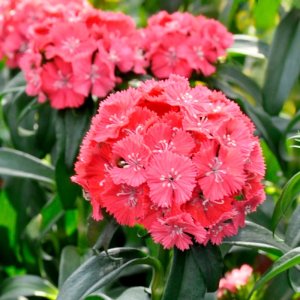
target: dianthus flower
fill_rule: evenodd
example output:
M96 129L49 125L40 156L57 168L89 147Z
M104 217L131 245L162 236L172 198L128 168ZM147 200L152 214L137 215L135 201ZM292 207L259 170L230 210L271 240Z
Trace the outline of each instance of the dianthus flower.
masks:
M239 268L234 269L231 271L226 273L224 277L220 280L219 284L219 288L217 294L218 299L222 299L226 298L227 293L236 294L237 294L238 290L242 288L247 285L250 279L253 274L253 269L250 265L244 264L238 269Z
M237 104L227 99L222 93L198 86L191 88L187 79L173 74L169 79L162 81L148 80L136 89L131 88L111 95L101 103L98 112L93 118L91 127L83 141L75 169L76 173L72 180L82 186L91 201L94 219L102 220L102 208L111 214L120 224L131 226L138 224L142 225L147 229L154 240L168 249L174 246L182 250L188 249L193 243L207 244L209 242L219 245L224 237L234 235L244 223L246 214L252 212L265 198L262 184L265 168L258 139L254 135L254 125L240 110Z
M84 0L72 0L68 1L52 0L45 1L41 0L2 0L0 4L0 60L4 55L7 65L12 68L20 67L20 60L29 47L29 44L32 37L31 34L33 27L46 20L52 18L52 22L61 17L64 11L79 11L88 3Z
M10 67L21 67L27 83L26 92L32 96L38 96L38 100L42 102L48 99L52 107L59 109L81 106L88 96L104 97L113 90L116 84L122 82L122 76L118 77L116 75L131 72L138 74L144 74L148 63L145 57L142 45L144 41L142 31L138 30L132 18L121 13L104 12L94 8L84 0L61 1L57 0L23 0L19 1L5 0L0 6L0 57L5 56Z
M171 74L178 74L189 78L194 70L204 76L208 76L215 72L216 69L214 65L220 56L224 56L228 47L234 42L232 36L221 23L215 20L206 18L203 16L194 16L189 13L183 13L177 12L170 14L163 10L149 19L147 27L144 32L146 37L145 42L146 55L150 61L152 73L158 78L167 78Z

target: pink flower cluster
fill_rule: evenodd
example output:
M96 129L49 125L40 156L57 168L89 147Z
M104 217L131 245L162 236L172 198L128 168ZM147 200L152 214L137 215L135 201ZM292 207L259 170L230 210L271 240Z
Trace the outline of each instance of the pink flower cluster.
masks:
M23 54L27 51L31 33L32 26L44 21L47 18L55 18L62 14L63 11L73 11L77 9L79 11L83 5L83 0L49 0L45 1L41 0L1 0L0 5L0 59L5 56L7 60L6 62L9 67L14 68L19 67L19 61Z
M150 233L154 240L167 248L175 246L182 250L188 249L194 242L205 244L210 241L214 244L220 244L225 236L233 236L244 223L246 214L256 210L257 205L264 201L265 195L261 181L264 175L265 167L258 138L253 136L254 127L248 117L243 114L235 103L229 100L221 93L202 86L190 87L188 80L177 75L172 75L168 80L162 81L148 80L137 89L131 89L113 94L101 103L98 112L92 121L91 127L84 139L75 168L76 174L72 180L81 185L90 199L93 207L93 215L96 220L102 219L101 208L110 213L120 224L131 226L142 224Z
M3 53L12 57L11 66L20 66L24 72L27 83L26 93L32 96L38 95L40 103L49 98L52 107L59 109L81 106L90 94L99 97L105 97L122 79L116 76L117 70L121 73L132 71L139 74L145 73L144 68L147 64L141 48L143 38L141 32L136 27L132 18L121 13L104 12L95 9L86 3L78 1L65 1L67 5L61 4L55 5L51 2L62 2L57 0L32 2L31 0L22 0L10 14L14 14L12 28L22 41L14 43L14 48ZM33 14L26 27L22 27L24 19L28 18L28 13ZM6 37L3 31L3 46L12 35ZM2 28L9 29L7 20ZM28 12L23 8L28 6ZM25 45L20 47L21 42Z
M190 77L193 71L208 76L215 72L215 64L218 58L225 55L225 50L233 44L233 37L222 24L215 20L206 18L203 16L194 16L188 13L181 13L177 12L172 14L163 11L150 18L146 30L147 42L146 46L147 56L151 63L151 68L152 72L156 77L161 79L169 77L172 73L187 77Z
M244 264L238 269L234 269L231 271L226 273L224 278L220 279L219 285L218 294L217 292L218 299L222 299L224 295L228 292L235 294L237 293L238 289L246 285L249 281L249 280L253 273L253 269L250 265Z
M232 35L218 22L201 16L195 17L188 13L175 13L171 15L165 12L161 12L149 19L149 24L147 28L138 30L132 18L121 13L104 12L93 8L84 0L46 0L2 0L0 7L0 57L6 57L9 67L20 67L23 71L27 82L26 93L31 96L38 96L38 101L43 102L48 99L52 107L59 109L81 106L89 95L93 95L102 98L112 91L117 83L121 83L125 73L132 72L139 74L145 74L149 64L154 75L159 78L167 78L171 73L189 77L193 70L199 71L206 76L212 74L215 70L214 64L219 56L224 55L226 48L232 44Z

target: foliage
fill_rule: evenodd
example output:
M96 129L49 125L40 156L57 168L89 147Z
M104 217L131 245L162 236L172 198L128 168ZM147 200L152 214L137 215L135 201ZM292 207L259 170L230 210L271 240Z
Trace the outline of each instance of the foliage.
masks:
M208 78L193 76L191 80L193 84L201 83L224 92L228 97L234 100L255 124L265 157L267 171L265 181L267 200L254 214L250 214L245 228L241 229L238 235L228 239L218 248L212 246L192 248L189 252L165 251L152 241L142 227L119 227L107 214L102 222L97 222L91 218L90 204L77 186L69 178L74 174L73 167L81 142L97 109L97 105L92 98L78 109L53 110L47 103L39 104L25 93L24 79L19 71L9 69L1 61L0 88L1 97L0 120L0 234L0 300L12 300L20 296L44 299L116 299L120 300L173 299L201 299L210 297L215 300L215 291L222 273L245 262L251 264L260 276L252 292L263 289L265 300L274 299L273 291L280 287L282 299L290 299L300 288L298 264L300 240L299 178L300 82L299 40L300 36L300 8L297 1L207 0L146 1L140 0L92 0L93 4L101 9L120 10L134 17L140 26L145 25L149 16L162 9L186 11L219 19L234 35L235 43L228 51L227 58L219 61L216 74ZM138 83L144 77L138 77L128 85Z

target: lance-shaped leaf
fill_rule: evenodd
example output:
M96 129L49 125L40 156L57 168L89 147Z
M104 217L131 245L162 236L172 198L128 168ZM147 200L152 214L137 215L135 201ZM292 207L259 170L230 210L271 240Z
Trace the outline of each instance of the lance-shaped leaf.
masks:
M58 292L56 288L48 281L37 276L27 275L19 276L5 280L0 287L0 300L5 300L20 299L25 296L37 296L52 300L56 299L57 294Z
M265 252L280 256L284 253L290 250L289 246L282 241L277 240L273 235L271 231L259 225L252 222L246 221L246 225L244 228L240 229L238 235L228 238L224 239L223 243L228 244L248 247L260 249L265 251Z
M300 192L300 172L298 172L287 182L283 189L279 199L278 200L276 204L272 218L272 226L274 232L278 224L281 219L286 213L293 202L295 198Z
M44 182L49 183L54 183L54 170L52 166L47 165L37 158L33 156L23 152L12 149L4 148L0 148L0 174L4 175L20 177L33 179Z
M300 72L299 48L300 40L300 9L293 9L283 18L276 31L274 39L271 48L267 70L265 78L265 82L263 90L264 94L264 107L267 112L272 115L277 115L281 110L283 105L298 77Z
M252 291L248 297L248 299L250 299L252 294L258 289L262 287L263 285L276 276L287 270L300 263L300 247L294 249L292 249L277 260L274 263L269 269L256 283Z

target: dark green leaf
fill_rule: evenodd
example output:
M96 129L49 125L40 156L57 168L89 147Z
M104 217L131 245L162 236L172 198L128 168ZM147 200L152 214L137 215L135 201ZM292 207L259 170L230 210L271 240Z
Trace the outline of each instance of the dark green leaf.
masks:
M57 194L54 198L43 207L39 216L41 219L40 232L39 237L42 238L51 228L59 219L63 216L64 212L61 202Z
M150 300L150 294L145 291L145 287L134 287L126 290L115 300Z
M268 253L274 254L280 256L284 253L290 250L290 249L285 243L278 240L273 236L272 232L265 228L252 222L246 221L246 225L244 228L240 229L238 235L229 238L225 238L223 242L224 244L228 244L249 247L254 248L261 249Z
M87 101L85 105L78 109L70 109L58 112L57 119L57 125L56 132L58 143L59 150L58 148L57 153L60 158L61 152L64 152L64 162L69 170L73 170L74 159L75 160L78 153L79 147L86 132L90 124L92 114L93 114L93 101Z
M236 54L240 54L254 57L263 59L267 57L269 50L268 45L262 41L255 37L247 35L243 35L237 34L238 35L234 35L234 44L228 49L227 50L228 53Z
M255 81L245 75L236 67L224 64L224 65L219 66L218 71L218 76L230 83L233 84L252 97L252 98L256 103L261 104L262 102L262 92L260 88Z
M105 222L103 229L93 248L96 249L100 250L104 249L106 252L109 247L109 245L114 234L119 227L119 225L115 220L114 218L110 217L110 218L107 216L104 221L103 223Z
M300 293L300 272L299 268L295 267L294 267L292 268L291 268L287 271L288 275L289 282L291 286L295 292Z
M57 162L55 170L55 176L58 194L64 208L65 209L70 209L74 207L75 206L76 198L80 193L80 188L75 184L71 182L71 176L73 172L71 172L68 170L63 158L63 156L61 156L61 157Z
M207 292L213 292L218 289L219 281L222 276L223 266L223 262L221 253L219 247L209 244L205 246L193 246L190 251L191 251L194 259L196 263L201 270L206 284Z
M264 105L265 109L269 114L274 115L278 114L281 110L284 102L288 96L300 72L299 48L300 40L300 10L296 9L293 9L283 18L277 29L272 45L269 57L268 67L265 78L265 82L263 90L264 94Z
M265 291L264 292L264 296L263 300L274 300L274 295L276 295L276 298L282 300L291 300L294 293L294 291L292 290L288 281L287 273L283 272L274 278L267 286Z
M20 177L33 179L44 182L54 184L54 171L52 166L47 165L37 158L33 156L23 152L12 149L4 148L0 148L0 174L4 175Z
M294 247L299 246L300 244L300 205L299 205L294 212L289 222L285 235L285 241L289 246Z
M104 252L90 258L73 273L65 282L61 288L57 300L78 300L83 299L87 296L92 294L108 283L116 279L124 269L130 266L138 264L147 264L148 258L145 253L139 250L131 248L117 248L108 250L108 255Z
M194 256L194 254L191 250L181 251L174 247L174 254L173 261L171 269L164 294L162 300L187 300L185 299L193 300L199 300L203 299L206 291L206 287L202 272Z
M278 200L275 207L272 218L272 228L274 232L278 224L281 219L286 213L289 208L293 202L295 198L300 192L300 172L299 172L293 176L286 184L283 189L279 199Z
M0 289L0 300L18 299L18 297L25 296L37 296L44 297L48 299L56 299L57 293L57 289L48 281L36 276L26 275L25 276L21 276L7 279L1 284Z
M287 270L300 263L300 247L293 249L288 252L281 257L276 261L274 263L268 270L256 283L251 293L248 298L249 300L251 295L252 295L254 291L260 288L270 280L281 273Z
M79 267L81 262L81 258L76 247L72 246L66 246L63 250L61 255L59 269L59 275L58 286L61 287L68 277Z
M84 300L115 300L111 298L104 294L100 292L99 293L95 293L95 294L84 298Z
M25 92L26 82L22 72L18 72L10 81L8 81L4 88L0 93L0 95L9 94L9 93L18 92Z
M165 10L169 12L169 13L173 13L173 12L177 11L184 1L182 0L171 0L173 1L165 0L160 0L160 8L161 10Z
M24 92L20 92L5 96L5 98L2 102L3 106L3 116L6 124L9 130L11 141L14 147L15 148L37 157L44 157L46 152L38 147L42 142L41 140L37 140L36 136L37 128L38 124L36 119L37 111L30 108L25 115L21 118L20 117L29 105L30 107L32 102L32 97L30 97Z

